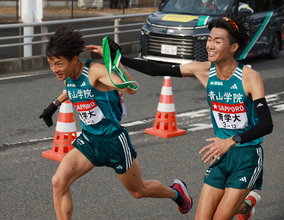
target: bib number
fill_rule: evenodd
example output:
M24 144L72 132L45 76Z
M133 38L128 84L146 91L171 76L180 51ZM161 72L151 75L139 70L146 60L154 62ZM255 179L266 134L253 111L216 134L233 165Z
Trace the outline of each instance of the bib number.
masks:
M81 102L73 103L74 107L78 110L80 119L85 125L93 125L98 123L103 119L105 118L101 110L94 100L93 99L86 102Z
M212 110L214 117L216 123L219 128L228 129L243 129L248 126L248 120L246 111L244 103L234 104L228 104L213 102L212 100L211 104Z

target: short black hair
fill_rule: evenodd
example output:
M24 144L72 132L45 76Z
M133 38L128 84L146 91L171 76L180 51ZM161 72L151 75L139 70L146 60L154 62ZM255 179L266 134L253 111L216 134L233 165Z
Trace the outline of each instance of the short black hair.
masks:
M59 28L57 30L50 38L46 47L46 56L50 58L54 57L59 58L59 56L63 56L64 57L69 61L71 61L75 56L79 56L80 53L83 52L85 43L83 39L82 38L83 34L82 36L79 32L80 31L76 31L69 25L64 24Z
M210 22L208 28L211 31L214 27L216 28L220 28L225 29L228 33L228 38L230 42L230 44L236 43L240 44L238 50L243 48L247 46L251 40L250 36L252 33L251 27L252 21L251 17L246 15L242 13L235 14L230 11L225 14L218 17ZM237 28L231 25L230 20L228 23L228 19L225 18L228 18L236 24Z

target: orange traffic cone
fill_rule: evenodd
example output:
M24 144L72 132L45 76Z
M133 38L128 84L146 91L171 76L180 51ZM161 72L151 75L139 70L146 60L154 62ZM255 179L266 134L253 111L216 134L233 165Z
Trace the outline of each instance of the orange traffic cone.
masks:
M165 138L175 137L176 136L183 135L187 132L185 130L179 129L177 127L175 112L175 108L173 98L171 82L171 78L169 76L165 76L158 106L155 120L153 128L149 128L145 129L145 133L158 136Z
M42 156L51 159L58 161L61 161L68 152L74 148L72 145L72 141L77 138L76 127L73 111L73 107L69 99L60 106L60 110L59 112L53 144L52 149L44 152L42 152Z

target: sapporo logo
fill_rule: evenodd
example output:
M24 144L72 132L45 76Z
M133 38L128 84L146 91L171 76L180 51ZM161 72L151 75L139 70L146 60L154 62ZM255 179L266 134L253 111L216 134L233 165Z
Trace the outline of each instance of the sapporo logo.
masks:
M223 82L217 81L210 81L210 85L213 86L223 86Z

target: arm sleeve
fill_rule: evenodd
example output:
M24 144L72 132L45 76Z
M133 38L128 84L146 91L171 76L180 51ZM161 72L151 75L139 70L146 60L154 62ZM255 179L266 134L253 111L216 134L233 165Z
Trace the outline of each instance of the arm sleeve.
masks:
M182 77L179 65L175 65L163 64L158 63L149 61L135 59L129 58L122 56L121 58L121 62L122 64L147 75L154 76L167 76L178 77Z
M271 116L270 111L266 102L265 98L261 98L254 101L254 107L256 111L257 116L259 120L257 124L246 131L238 135L241 137L241 143L245 143L259 138L264 136L272 132L273 128L273 124Z

